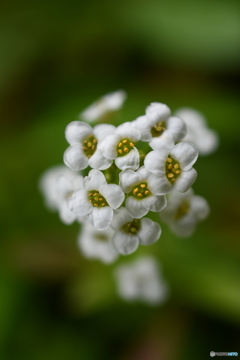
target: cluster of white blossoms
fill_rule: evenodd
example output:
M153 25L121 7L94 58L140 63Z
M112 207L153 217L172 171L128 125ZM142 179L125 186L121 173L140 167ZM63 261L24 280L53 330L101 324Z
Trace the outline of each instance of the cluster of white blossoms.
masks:
M145 115L116 126L109 124L112 115L120 109L127 95L121 90L104 96L80 114L80 120L70 122L66 127L65 136L69 145L64 154L64 165L52 168L44 173L40 180L40 188L45 198L46 205L51 209L59 212L60 219L68 225L76 221L82 224L78 240L79 248L86 257L98 259L105 263L111 263L117 260L120 254L127 255L132 253L141 245L150 245L159 240L162 232L159 223L149 218L152 212L159 214L159 218L166 222L174 233L182 237L189 236L194 232L197 223L205 218L209 212L209 206L205 199L194 194L191 188L197 177L197 172L193 167L199 154L207 154L216 149L218 142L217 134L208 128L202 115L193 109L179 109L173 117L168 106L161 103L151 103L146 109ZM116 273L120 284L125 277L124 285L119 285L126 298L135 298L136 293L132 284L134 277L130 270L122 268ZM148 259L143 267L146 277L140 291L143 298L145 290L151 283L147 274L152 272ZM152 302L165 296L165 290L156 288L156 293L152 293ZM136 264L136 272L140 266ZM109 123L99 123L105 120Z

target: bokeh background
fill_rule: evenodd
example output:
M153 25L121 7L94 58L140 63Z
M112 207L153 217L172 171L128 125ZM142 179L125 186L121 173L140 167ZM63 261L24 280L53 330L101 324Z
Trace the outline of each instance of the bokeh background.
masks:
M210 351L240 352L240 195L239 191L240 71L240 3L234 0L204 0L197 2L186 0L111 1L35 0L1 2L0 29L0 89L1 137L0 216L1 226L0 259L0 359L7 360L163 360L208 359ZM69 122L76 119L79 112L100 96L121 88L127 90L128 98L122 113L122 120L130 121L143 114L146 106L153 101L165 102L174 111L183 105L198 109L206 115L210 127L218 131L221 143L217 152L207 157L200 157L195 167L199 175L194 187L197 193L207 198L211 207L211 216L199 226L192 238L182 239L172 235L164 224L161 240L150 247L142 247L134 254L120 259L119 263L147 253L155 254L161 262L164 275L171 289L170 299L165 305L152 308L139 303L127 304L118 298L112 272L115 265L109 266L82 258L75 244L80 225L66 226L59 221L58 214L47 212L37 186L39 177L46 168L62 163L62 155L67 145L64 136L64 129Z

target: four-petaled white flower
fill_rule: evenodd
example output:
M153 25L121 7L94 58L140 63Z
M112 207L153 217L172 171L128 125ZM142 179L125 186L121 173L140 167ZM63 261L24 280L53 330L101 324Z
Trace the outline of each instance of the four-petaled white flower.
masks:
M62 174L70 179L75 179L78 175L73 171L64 165L57 165L59 166L54 166L46 170L41 176L39 182L39 188L44 197L45 203L46 206L51 210L57 210L58 208L59 201L58 200L58 189L56 185L57 180Z
M156 149L158 145L162 140L162 136L167 129L170 132L175 142L180 141L186 135L187 131L186 125L184 121L180 118L175 116L170 116L171 114L170 110L168 106L164 104L155 102L149 105L146 109L146 115L138 117L133 123L141 132L141 140L149 142L150 146L154 149Z
M113 135L110 135L103 139L99 145L99 146L103 153L104 157L110 160L114 160L117 167L122 170L130 169L134 170L138 169L139 165L140 158L139 153L136 147L135 148L135 143L140 140L141 134L139 130L130 122L126 122L118 127Z
M115 277L117 281L117 288L119 296L127 301L134 301L139 300L144 302L150 305L156 305L162 303L167 299L169 292L168 286L166 282L162 277L159 264L157 262L153 257L149 256L145 256L138 259L131 263L118 266L115 270Z
M39 184L40 189L44 196L45 200L46 206L52 210L58 210L60 218L65 224L70 224L76 220L80 221L83 220L68 209L67 203L67 199L71 196L72 192L78 189L82 188L83 181L83 177L74 172L65 166L63 165L53 167L48 170L41 176Z
M69 209L79 216L83 216L88 215L88 218L96 230L103 230L107 229L110 225L113 217L113 210L119 208L123 201L125 196L120 186L113 184L107 184L106 180L102 172L94 169L89 172L89 175L84 178L83 183L83 189L78 190L73 192L72 196L68 200L68 205Z
M181 117L185 122L187 126L187 134L183 140L195 144L198 149L200 155L207 155L215 151L219 144L219 138L217 133L213 130L208 128L206 120L202 113L190 108L183 108L176 111L176 115Z
M120 109L122 106L126 98L126 92L122 90L120 90L105 95L92 104L81 113L80 116L82 119L90 123L102 118L109 113L114 112Z
M124 255L127 255L132 253L138 248L139 244L144 245L149 245L154 243L160 238L161 232L161 228L159 224L155 222L148 218L139 219L135 218L128 212L126 208L122 207L120 209L116 210L113 218L111 226L116 232L113 238L113 243L118 252Z
M192 167L196 161L198 156L198 152L194 145L186 142L181 142L174 146L174 141L170 133L166 132L164 135L164 140L162 143L162 147L157 150L152 151L146 155L144 162L145 167L151 172L158 175L158 189L157 187L158 194L168 194L173 188L180 192L184 192L188 190L194 182L196 180L197 174L196 170Z
M106 169L112 165L112 161L104 157L99 147L99 143L106 137L110 134L114 133L116 128L112 125L108 124L102 124L96 125L93 129L89 124L79 121L72 121L66 128L65 134L66 138L70 145L67 149L64 154L64 161L66 165L75 171L85 169L88 165L95 169L101 170Z
M61 175L57 180L56 187L57 185L58 199L59 215L61 220L66 224L72 224L77 219L80 223L82 220L82 218L78 216L71 211L68 206L68 200L72 195L73 192L77 190L82 189L83 185L83 176L79 175L72 179L67 177L68 176Z
M97 230L87 221L82 224L82 228L79 235L78 240L78 245L81 251L85 257L89 258L98 259L104 263L109 264L115 261L118 257L118 253L113 245L112 240L113 236L116 232L110 227L105 230Z
M147 214L149 211L158 212L162 210L166 205L166 197L162 195L159 195L159 176L150 172L143 166L135 172L131 170L127 170L123 171L119 174L120 180L120 185L124 192L128 194L125 205L131 215L137 218L140 218Z
M161 219L165 222L170 225L171 230L176 234L183 237L187 237L191 235L194 231L198 222L204 220L208 215L210 211L209 206L207 202L203 197L195 195L191 187L187 192L183 193L178 192L173 190L168 197L168 202L166 207L160 214Z

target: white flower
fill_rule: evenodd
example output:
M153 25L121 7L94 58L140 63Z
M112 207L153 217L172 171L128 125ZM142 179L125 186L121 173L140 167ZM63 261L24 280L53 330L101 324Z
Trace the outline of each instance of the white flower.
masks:
M81 113L80 116L82 119L88 122L92 122L97 120L105 116L106 114L119 110L122 106L126 98L126 93L122 90L118 90L120 91L113 92L105 95L98 100L92 104Z
M45 203L47 207L51 210L57 210L58 208L58 190L56 184L56 182L60 175L62 175L66 176L70 179L72 179L76 178L77 174L64 165L57 165L59 166L54 166L45 171L41 176L39 182L39 188L44 197Z
M53 167L48 170L41 176L39 184L40 189L43 194L45 198L45 202L48 208L59 211L59 215L61 220L66 224L70 224L76 220L81 221L81 218L77 217L75 214L70 211L67 205L67 200L71 195L73 191L82 188L83 177L74 172L65 166L63 165Z
M182 119L178 117L174 116L170 116L171 114L170 110L167 105L160 103L155 102L149 105L146 109L146 115L138 117L133 123L141 132L141 140L150 142L150 146L154 149L157 147L155 147L161 140L162 136L167 129L171 134L175 142L181 141L186 134L187 130L186 125Z
M112 243L112 239L115 231L109 227L108 229L104 230L97 230L88 222L83 223L81 231L78 238L78 244L80 249L85 256L85 257L98 259L107 264L114 262L118 258L118 253Z
M72 196L68 200L68 205L69 209L79 216L83 216L88 215L88 218L96 230L103 230L107 229L110 225L113 217L113 210L117 209L122 203L124 199L124 194L120 186L113 184L107 184L106 180L102 172L94 169L89 172L89 176L85 177L83 181L83 189L73 192Z
M180 192L186 192L194 182L196 180L197 174L196 170L192 166L196 161L198 156L198 152L194 145L186 142L180 142L176 146L170 133L166 131L164 135L164 140L162 143L162 148L152 151L146 155L144 162L145 167L151 172L158 175L158 186L157 188L158 194L168 194L173 188Z
M161 228L159 224L155 222L148 218L138 219L134 218L124 207L119 208L121 209L115 211L114 217L112 221L111 227L117 231L113 237L113 243L118 252L124 255L127 255L132 253L137 249L139 244L144 245L149 245L154 243L160 238L161 232Z
M169 293L167 284L161 275L160 266L154 258L150 256L142 257L127 265L121 265L116 268L115 273L115 277L117 281L118 293L120 297L128 301L134 301L139 300L151 305L163 303L167 298Z
M176 115L181 117L185 122L187 126L187 134L184 138L184 141L192 142L198 149L200 155L207 155L215 151L219 144L219 138L217 133L213 130L208 128L206 120L202 113L190 108L183 108L176 111Z
M159 185L159 179L158 175L151 173L143 166L135 172L131 170L127 170L123 171L119 174L120 180L120 185L124 192L130 195L127 197L125 206L131 215L137 218L140 218L147 214L149 211L158 212L162 210L166 205L166 200L165 196L159 195L158 191Z
M203 197L195 195L191 187L186 193L180 193L176 191L172 191L169 195L168 199L168 203L166 207L160 214L161 219L165 222L169 224L172 231L176 234L183 237L191 236L195 229L198 222L204 220L208 215L210 211L209 206L207 202Z
M66 224L72 224L77 219L80 223L82 220L82 218L73 213L68 207L68 199L72 196L73 192L77 190L82 189L83 185L83 177L79 175L72 179L67 177L68 176L61 175L57 180L56 187L57 185L58 199L58 206L60 219Z
M102 152L99 148L99 142L109 135L115 132L115 126L108 124L100 124L92 128L89 124L79 121L72 121L66 128L65 134L66 138L70 145L67 149L64 154L64 161L66 165L75 171L84 169L88 166L101 170L106 169L111 166L112 162L111 160L107 159L103 156Z
M141 134L139 130L130 122L126 122L119 126L117 128L114 134L106 137L99 145L99 146L103 153L104 157L111 160L115 159L115 163L118 168L122 170L130 169L134 170L138 169L140 160L139 153L136 147L135 148L135 143L140 140Z

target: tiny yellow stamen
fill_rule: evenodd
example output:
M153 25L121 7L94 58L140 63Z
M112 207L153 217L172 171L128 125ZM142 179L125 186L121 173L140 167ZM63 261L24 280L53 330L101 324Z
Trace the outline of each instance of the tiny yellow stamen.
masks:
M87 148L83 146L83 148L82 146L83 150L87 150Z
M135 188L133 191L134 195L135 194L140 190L137 188Z
M90 154L86 156L89 158L92 156Z
M170 178L174 177L174 174L173 173L169 173L167 176Z
M98 207L98 204L92 204L96 207Z
M94 138L93 143L96 144L97 142L96 138L95 140Z
M93 196L96 196L97 194L98 193L94 193Z
M94 193L90 193L89 196L92 196L93 194Z
M104 198L99 198L99 201L102 201L103 199Z
M180 170L176 170L176 174L180 174L182 172Z
M127 141L126 139L122 141L124 144L128 142Z
M137 194L138 197L142 197L143 195L140 193Z
M145 195L149 194L149 191L147 189L145 192Z
M179 167L179 164L175 164L174 167L176 169L180 168Z
M128 148L124 148L124 152L128 152L130 150Z
M172 169L173 165L171 163L169 166L168 164L168 169Z
M146 186L146 184L141 184L141 186L140 184L141 188L145 188Z
M167 158L167 162L171 163L172 161L172 159L171 158Z
M94 144L91 148L93 151L95 149L95 145Z
M118 151L119 154L122 154L123 151L120 149Z
M122 146L122 142L120 142L118 146L121 147Z
M130 146L133 147L134 147L134 145L131 141L130 143Z
M100 204L103 206L105 206L105 203Z

